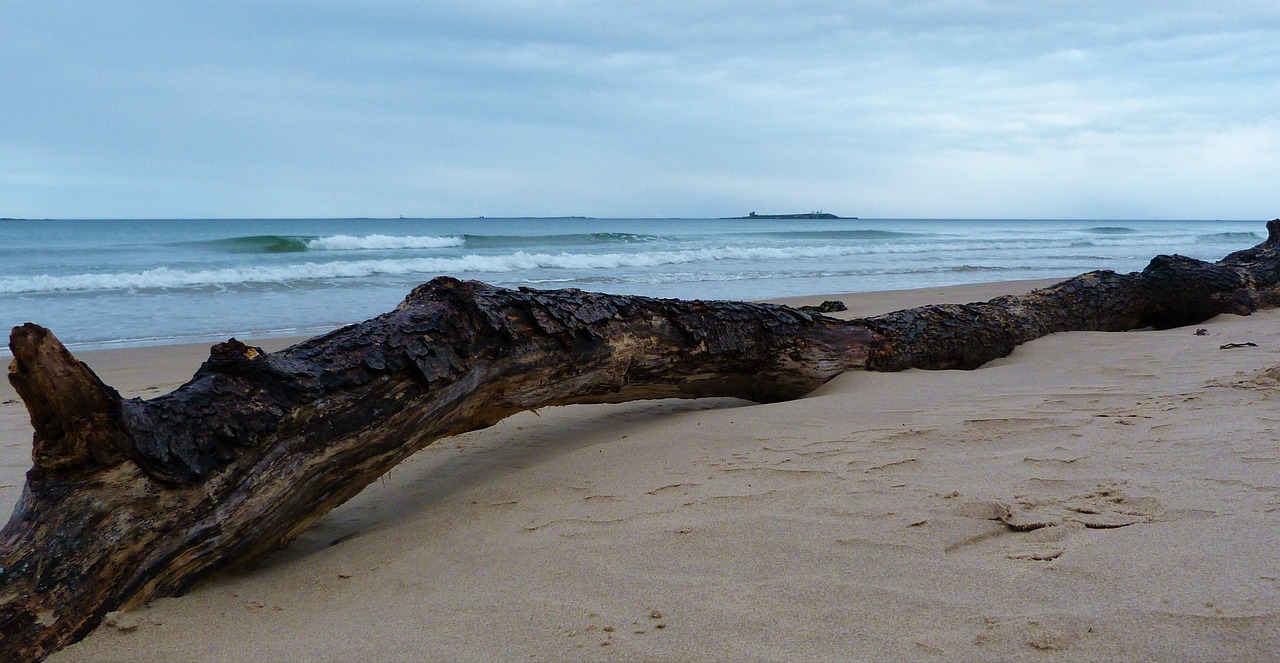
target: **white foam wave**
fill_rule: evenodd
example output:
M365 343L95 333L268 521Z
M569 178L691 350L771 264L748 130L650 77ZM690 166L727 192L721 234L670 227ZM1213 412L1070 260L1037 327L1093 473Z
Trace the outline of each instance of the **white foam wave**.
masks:
M189 287L281 283L296 281L359 278L383 275L400 275L480 272L501 273L539 269L609 269L623 267L646 267L693 262L702 260L784 258L795 256L794 249L772 248L744 249L714 249L626 254L555 254L518 252L501 255L484 255L472 254L454 257L365 260L318 262L273 266L250 266L209 270L183 270L164 267L130 273L88 273L56 276L0 277L0 293L9 294L80 291L159 289ZM835 255L828 250L817 249L817 255Z
M1159 247L1164 248L1171 247L1194 246L1197 241L1197 237L1193 235L1183 236L1147 237L1120 237L1116 238L1104 237L1096 237L1072 242L1071 247Z
M374 234L365 236L338 235L318 238L307 242L307 248L313 250L384 250L445 248L462 246L465 242L464 238L448 236L395 236Z
M879 254L940 253L1023 250L1062 247L1066 242L969 242L866 246L848 245L772 247L730 247L631 253L530 253L522 251L497 255L468 254L462 256L314 262L288 265L252 266L206 270L185 270L163 267L131 273L90 273L55 276L0 277L0 293L9 294L52 292L215 287L393 276L481 273L505 273L546 269L585 270L607 270L625 268L648 268L704 262L733 261L792 261Z

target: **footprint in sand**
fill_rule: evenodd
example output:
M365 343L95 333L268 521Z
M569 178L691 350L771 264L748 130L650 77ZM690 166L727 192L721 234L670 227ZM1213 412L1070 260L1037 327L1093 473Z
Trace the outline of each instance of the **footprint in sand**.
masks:
M1007 527L1017 532L1027 532L1042 528L1066 524L1076 524L1092 529L1110 529L1141 523L1150 522L1160 506L1159 500L1149 497L1130 497L1117 488L1103 485L1088 493L1071 495L1064 498L1059 497L1039 498L1025 495L1017 496L1008 509L1008 514L1000 519Z
M1115 486L1103 484L1090 491L1045 496L1028 493L1016 495L1013 500L964 503L955 507L954 515L995 521L1003 525L1003 529L993 529L948 547L947 552L957 552L965 548L978 554L996 552L1010 559L1032 561L1050 561L1062 555L1070 546L1071 537L1085 529L1113 529L1153 521L1163 506L1154 497L1136 497L1128 495Z

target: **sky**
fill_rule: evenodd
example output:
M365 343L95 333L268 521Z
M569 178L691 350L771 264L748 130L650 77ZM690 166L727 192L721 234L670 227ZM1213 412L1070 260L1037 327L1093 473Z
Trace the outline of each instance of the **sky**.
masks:
M357 2L100 2L7 0L0 13L0 218L430 217L508 216L699 217L820 210L865 218L1270 219L1280 213L1280 2L1152 0L579 1Z

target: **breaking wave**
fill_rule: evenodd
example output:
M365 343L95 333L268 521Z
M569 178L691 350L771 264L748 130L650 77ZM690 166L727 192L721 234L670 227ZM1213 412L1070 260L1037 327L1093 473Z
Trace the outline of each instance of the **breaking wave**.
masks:
M607 232L548 235L483 235L471 234L452 236L404 236L373 234L360 236L343 234L328 236L257 235L195 242L185 242L183 246L193 246L231 253L291 253L312 251L405 250L466 247L471 248L495 248L652 243L662 241L662 237L644 234Z
M932 254L940 256L972 251L990 254L1092 247L1141 247L1152 243L1151 238L1123 236L1012 240L960 240L938 237L930 241L899 243L831 243L822 245L758 246L727 246L691 249L594 253L589 250L556 252L518 250L495 254L427 255L356 259L336 259L336 252L383 249L427 249L456 247L476 241L472 236L456 237L375 235L304 238L268 235L234 239L245 246L272 247L304 245L306 251L329 252L335 259L276 265L247 265L220 268L192 269L161 267L139 271L105 272L58 275L0 276L0 294L20 294L163 289L317 283L366 278L509 273L532 270L574 270L578 271L661 268L669 266L728 261L779 261L788 263L856 256ZM563 235L564 241L588 241L629 245L650 241L648 236L622 233ZM1190 244L1206 241L1257 240L1255 233L1220 233L1209 235L1187 234L1176 243L1169 236L1162 239L1165 245ZM555 278L557 274L534 274L530 278ZM596 275L577 274L575 280Z
M1220 232L1200 236L1198 241L1207 242L1224 242L1228 243L1244 241L1257 242L1265 237L1255 232Z
M1130 234L1138 232L1135 229L1121 226L1099 226L1085 229L1084 232L1095 234L1109 235L1126 234Z
M469 248L501 248L531 246L558 246L654 243L668 238L645 234L610 232L543 235L465 235L465 245Z
M217 269L189 270L162 267L136 272L110 273L89 273L55 276L46 275L0 278L0 293L13 294L49 292L183 288L212 286L221 287L390 276L484 273L500 273L539 269L594 270L650 267L731 260L748 261L835 257L872 253L901 252L891 247L826 246L822 247L732 247L632 253L532 253L521 251L499 255L470 254L461 256L327 261L285 265L259 265ZM938 250L922 247L915 250Z
M394 236L375 234L363 236L338 235L313 239L306 243L307 248L313 250L382 250L447 248L463 246L466 240L462 237L444 236Z
M187 243L183 245L202 247L230 253L294 253L312 251L374 250L417 249L445 248L463 246L465 241L463 237L441 236L396 236L377 234L363 236L341 235L329 236L256 235Z
M297 236L265 235L256 235L205 241L183 242L179 245L201 247L233 253L285 253L304 252L308 250L307 243L312 238Z
M860 230L830 230L808 231L794 231L790 230L755 232L750 234L758 236L769 236L792 239L904 239L937 236L933 233L905 232L866 229Z

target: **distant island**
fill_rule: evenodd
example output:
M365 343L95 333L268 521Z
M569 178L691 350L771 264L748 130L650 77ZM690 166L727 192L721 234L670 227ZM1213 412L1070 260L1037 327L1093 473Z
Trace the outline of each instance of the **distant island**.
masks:
M733 219L835 219L848 218L855 219L858 217L840 217L836 215L819 211L791 214L758 214L754 212L749 213L749 215L741 217L727 217Z

